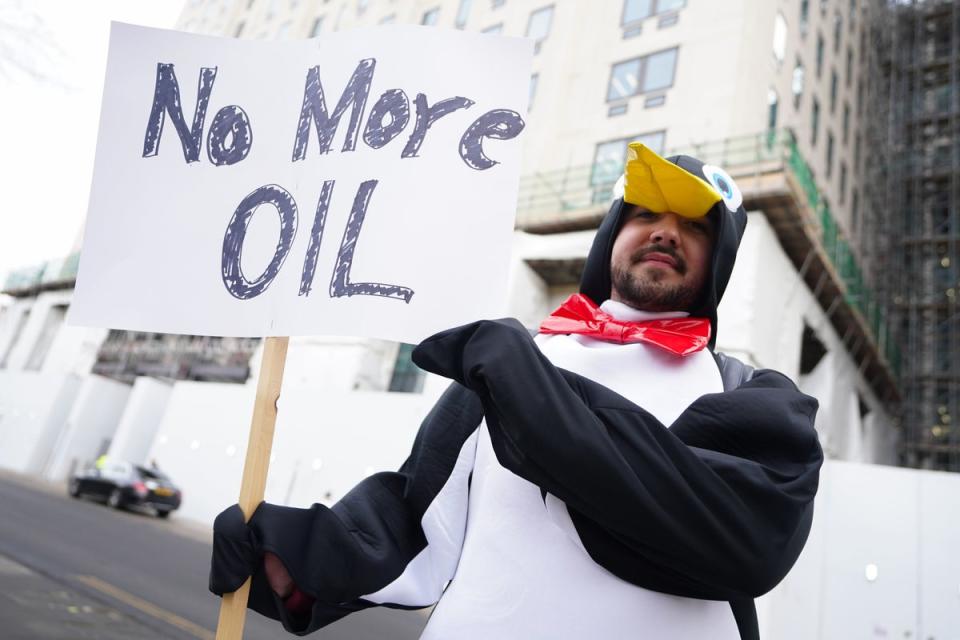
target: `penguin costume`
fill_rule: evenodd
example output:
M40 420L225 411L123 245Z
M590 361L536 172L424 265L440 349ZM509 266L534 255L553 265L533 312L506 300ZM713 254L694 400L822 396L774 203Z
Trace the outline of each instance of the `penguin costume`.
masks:
M437 604L421 637L428 640L510 640L599 638L759 640L754 598L772 589L793 566L809 534L822 454L813 425L818 404L779 372L754 369L714 351L718 304L728 281L747 218L738 189L726 172L687 156L664 159L637 143L631 145L622 190L599 228L584 269L580 296L564 304L534 337L514 319L480 321L431 336L412 355L418 366L454 381L423 422L408 459L398 471L369 476L331 508L317 504L307 509L261 504L247 524L237 505L223 512L215 523L210 589L217 594L235 590L252 573L249 607L281 622L290 633L308 634L350 613L367 607L420 608ZM661 313L638 310L610 298L612 245L632 205L691 218L710 217L715 232L709 274L694 308ZM266 550L277 555L297 585L294 595L283 601L267 584L262 557ZM698 316L707 332L681 338L687 348L668 348L677 326L695 324ZM578 309L597 305L596 316L581 323ZM593 333L567 328L580 323L600 328ZM627 331L642 334L639 341L622 341Z

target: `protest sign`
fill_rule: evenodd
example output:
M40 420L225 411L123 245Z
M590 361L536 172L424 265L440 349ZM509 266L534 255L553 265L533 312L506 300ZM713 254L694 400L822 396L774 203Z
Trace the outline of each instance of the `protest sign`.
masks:
M395 26L328 34L319 39L287 42L239 41L117 24L112 29L92 190L75 295L70 312L71 323L146 331L228 336L355 335L415 342L438 330L503 312L519 170L520 142L528 93L531 50L529 41L411 26Z

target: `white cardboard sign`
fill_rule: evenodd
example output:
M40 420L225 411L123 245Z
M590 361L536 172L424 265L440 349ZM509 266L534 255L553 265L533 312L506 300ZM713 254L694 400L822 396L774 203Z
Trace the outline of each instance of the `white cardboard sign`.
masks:
M443 328L502 313L520 168L520 138L528 97L532 47L528 40L405 26L378 27L289 42L240 41L114 23L112 30L93 183L77 284L70 312L74 324L159 332L229 336L358 335L413 342Z

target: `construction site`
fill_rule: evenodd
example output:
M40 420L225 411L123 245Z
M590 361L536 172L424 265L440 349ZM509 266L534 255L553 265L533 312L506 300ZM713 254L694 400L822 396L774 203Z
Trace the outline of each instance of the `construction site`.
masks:
M902 430L901 465L915 468L960 471L960 434L951 421L960 415L960 319L956 298L960 284L960 6L951 0L876 2L865 15L869 22L862 34L862 69L857 108L863 110L867 126L857 166L864 189L855 245L859 247L868 278L888 313L894 339L903 353L899 368L899 418Z

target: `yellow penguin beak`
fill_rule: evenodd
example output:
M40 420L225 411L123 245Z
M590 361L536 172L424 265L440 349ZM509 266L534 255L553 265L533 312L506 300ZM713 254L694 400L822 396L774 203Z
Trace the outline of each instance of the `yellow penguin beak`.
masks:
M703 217L722 197L708 182L661 157L642 143L634 142L629 144L627 160L625 168L624 202L640 206L654 213L672 212L684 217L693 219Z

